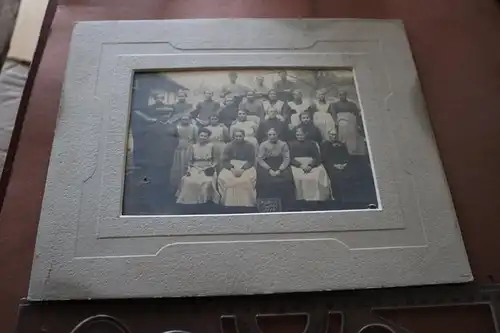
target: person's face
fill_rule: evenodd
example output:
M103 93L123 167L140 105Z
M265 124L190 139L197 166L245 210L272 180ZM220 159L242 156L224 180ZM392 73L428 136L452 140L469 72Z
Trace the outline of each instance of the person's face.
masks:
M272 100L276 100L277 98L276 92L275 91L271 91L270 93L269 91L269 99Z
M204 143L208 142L209 134L205 132L201 132L198 137L200 143Z
M278 113L277 109L273 108L272 108L268 110L268 118L272 119L276 118Z
M299 91L294 91L293 94L294 99L298 101L300 101L302 98L302 93Z
M303 141L305 140L305 136L304 132L300 129L296 131L296 139L299 141Z
M337 134L334 132L329 132L328 134L328 138L330 142L334 142L337 141Z
M324 93L323 92L319 92L317 95L318 100L323 101L325 101L325 97L326 97Z
M285 72L280 72L280 75L279 73L281 80L285 81L287 78L287 73Z
M238 113L238 119L241 121L245 121L247 119L247 115L245 111L241 110L239 110Z
M237 142L243 142L244 140L244 136L242 132L238 131L234 134L234 140Z
M227 104L225 105L230 105L234 104L234 100L233 97L227 97L225 103Z
M182 103L186 101L186 96L184 94L180 94L179 96L178 94L178 101Z
M204 96L206 101L210 101L212 99L213 93L208 91L204 93Z
M305 113L304 113L300 115L300 119L302 123L308 124L310 122L310 118L309 114Z
M251 101L253 101L255 97L255 96L254 92L248 92L247 95L247 99Z
M339 98L343 101L345 101L347 98L347 93L344 91L343 91L339 93Z
M210 124L213 126L217 125L219 122L219 121L218 117L214 116L213 115L210 119Z
M264 79L260 77L259 76L256 80L258 85L261 86L263 85Z
M278 139L278 138L277 134L275 130L270 130L267 135L268 135L268 140L272 142L276 142Z
M236 73L233 73L229 74L230 83L231 81L232 83L236 82L237 78L238 77Z
M190 124L190 120L189 116L183 116L181 119L181 123L184 125L188 125Z

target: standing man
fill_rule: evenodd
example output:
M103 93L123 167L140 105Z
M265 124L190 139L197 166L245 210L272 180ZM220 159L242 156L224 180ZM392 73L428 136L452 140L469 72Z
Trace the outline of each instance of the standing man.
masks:
M209 125L210 121L210 117L218 112L220 108L220 104L213 100L213 92L208 90L204 91L204 101L198 103L196 107L192 112L191 115L198 127L204 127Z
M268 95L269 89L264 83L264 77L262 76L257 76L255 80L256 80L255 86L254 90L257 98L258 99L262 101L266 99Z
M223 94L227 97L229 95L231 95L234 99L235 103L239 105L243 98L250 89L247 87L238 83L237 84L238 74L235 72L231 72L228 74L229 80L229 84L224 85L222 89Z
M246 110L248 114L248 119L254 121L258 126L262 120L264 120L265 114L263 105L260 99L257 98L255 91L251 90L247 92L246 97L239 105L239 109Z
M130 193L134 193L134 198L139 201L137 202L141 214L156 214L165 213L169 191L169 175L172 164L172 157L178 143L174 122L176 117L173 107L165 105L161 94L153 94L154 103L144 108L133 110L131 120L132 133L134 142L133 154L134 160L134 165L139 169L135 171L139 181L137 185ZM124 209L127 210L128 204L134 204L125 198L125 202ZM135 197L136 193L139 197Z
M277 92L278 98L280 100L284 102L292 101L293 99L293 92L295 89L295 83L291 81L288 80L288 76L286 71L284 70L278 73L280 77L280 80L274 83L273 89Z

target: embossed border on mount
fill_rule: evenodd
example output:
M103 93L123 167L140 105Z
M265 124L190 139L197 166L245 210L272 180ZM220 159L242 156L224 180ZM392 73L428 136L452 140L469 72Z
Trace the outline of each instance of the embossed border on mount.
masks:
M472 277L449 193L425 110L417 75L403 27L398 21L358 20L312 20L227 19L221 20L124 21L80 22L74 29L40 221L29 294L31 300L51 299L180 296L265 293L382 287L471 281ZM222 67L242 68L285 67L331 68L349 67L354 69L374 166L382 209L374 211L345 211L223 216L121 216L122 182L131 85L134 71L162 69L205 69Z

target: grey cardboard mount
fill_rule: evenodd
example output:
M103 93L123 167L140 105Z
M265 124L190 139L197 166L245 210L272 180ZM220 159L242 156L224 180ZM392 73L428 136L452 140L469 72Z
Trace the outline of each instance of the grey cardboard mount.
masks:
M28 297L32 300L258 294L470 282L472 277L453 206L429 122L409 44L402 24L397 21L362 20L328 20L221 19L217 20L122 21L80 22L74 27L61 103L44 196ZM354 70L381 207L376 210L366 210L232 215L166 216L122 216L121 209L126 142L128 131L131 86L134 71L209 68L270 68L285 67L350 68Z

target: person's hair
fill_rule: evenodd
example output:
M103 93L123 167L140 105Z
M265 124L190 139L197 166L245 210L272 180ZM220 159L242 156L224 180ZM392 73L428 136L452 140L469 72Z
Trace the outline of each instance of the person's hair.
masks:
M219 116L220 115L215 114L211 114L213 115L210 115L209 119L214 118L220 119Z
M229 71L228 76L238 76L237 72L233 71L231 72L230 73Z
M210 137L212 133L210 130L204 127L200 128L198 132L198 137L201 133L205 133Z
M248 91L247 91L246 95L248 96L249 92L250 93L254 95L256 94L256 90L252 89Z
M187 97L187 93L185 91L181 90L179 90L177 94L178 97L181 96Z
M295 129L294 133L296 134L296 133L300 131L301 132L306 136L307 136L306 132L305 131L301 126L297 126Z
M268 134L270 131L275 131L273 132L277 133L277 130L273 127L272 127L268 129L266 133Z
M213 94L213 92L212 91L207 89L208 90L204 90L204 94L208 93Z
M191 119L191 116L189 114L185 114L183 115L182 115L180 119L181 119L188 117L186 118Z
M240 128L237 128L233 130L233 138L235 137L236 133L241 133L243 136L244 138L246 134L244 130Z
M248 114L248 110L244 108L240 108L239 110L238 108L238 113L241 111L245 112L245 114Z
M277 94L277 91L275 89L272 89L268 90L268 95L271 94L272 91L274 94Z
M299 89L295 89L294 88L293 93L299 93L302 97L303 95L303 94L301 90Z
M310 113L306 112L302 112L299 116L300 121L304 115L307 115L310 119L311 117Z

